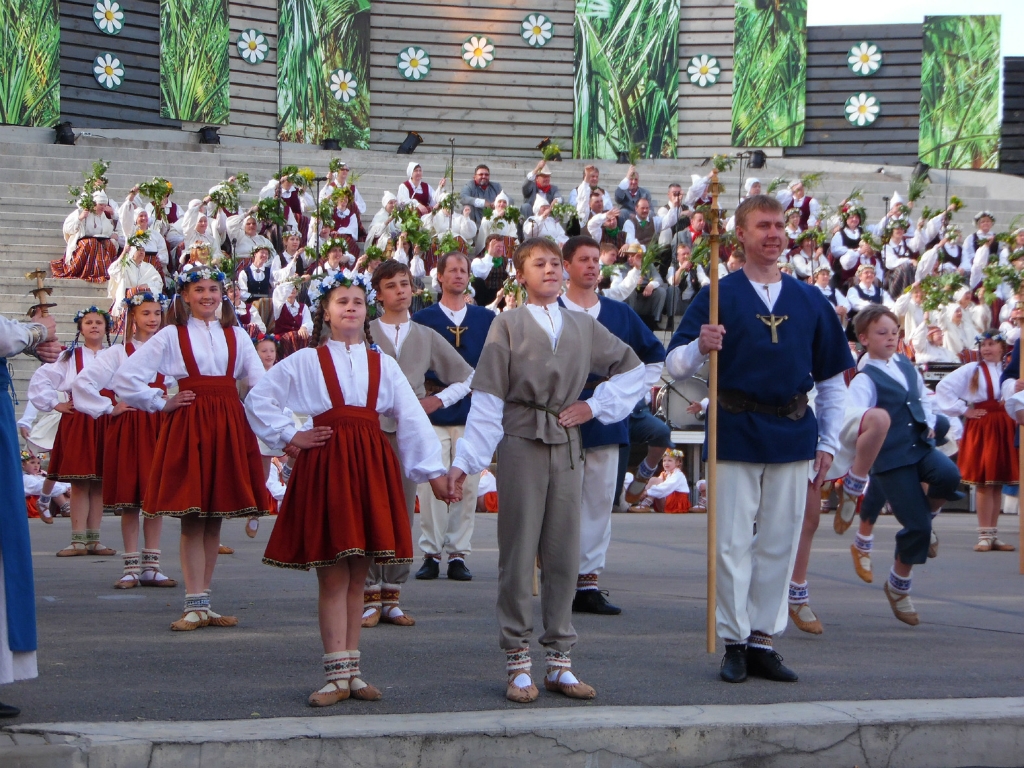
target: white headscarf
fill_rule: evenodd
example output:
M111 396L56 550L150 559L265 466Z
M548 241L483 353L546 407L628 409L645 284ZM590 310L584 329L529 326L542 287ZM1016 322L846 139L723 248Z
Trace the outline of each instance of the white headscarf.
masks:
M386 207L388 203L393 201L397 201L396 195L389 191L385 191L383 195L382 202L382 207Z
M506 194L503 191L497 195L495 199L495 203L502 200L508 204L510 203L510 200ZM540 197L540 195L537 196Z
M414 171L416 167L420 166L420 164L414 161L410 161L407 167L407 178L411 180Z
M759 184L761 183L759 179L751 177L746 180L744 185L745 191L749 196L752 186L755 184Z

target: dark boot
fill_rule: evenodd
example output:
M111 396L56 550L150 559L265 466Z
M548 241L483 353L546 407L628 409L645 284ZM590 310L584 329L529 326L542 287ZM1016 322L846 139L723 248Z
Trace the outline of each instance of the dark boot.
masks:
M607 592L599 590L589 589L591 590L577 590L574 597L572 607L572 612L606 615L621 615L622 609L610 603L606 598Z
M430 556L426 556L422 565L415 575L415 578L419 580L431 580L439 578L439 560Z
M798 675L782 663L782 658L775 650L748 647L747 654L747 667L750 675L781 682L798 682Z
M721 664L720 673L722 680L732 683L743 683L747 678L747 645L740 643L726 645L726 651Z

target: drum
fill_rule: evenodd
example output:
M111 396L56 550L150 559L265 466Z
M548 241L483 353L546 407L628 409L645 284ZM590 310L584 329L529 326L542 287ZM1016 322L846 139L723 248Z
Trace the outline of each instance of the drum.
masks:
M709 392L707 382L697 377L693 377L684 380L667 382L659 391L657 401L657 412L672 429L686 429L703 428L704 418L688 412L687 408L694 403L699 403L708 396Z

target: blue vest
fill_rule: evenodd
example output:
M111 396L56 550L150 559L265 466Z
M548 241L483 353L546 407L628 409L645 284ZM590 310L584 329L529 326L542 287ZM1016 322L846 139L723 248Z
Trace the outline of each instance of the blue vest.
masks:
M12 400L10 396L11 386L6 359L0 357L0 511L0 546L4 579L8 643L13 652L28 652L37 650L35 602L31 546L20 459L20 450Z
M493 311L473 305L467 305L467 311L461 326L467 329L461 332L458 347L455 343L457 337L449 328L454 327L451 320L444 312L438 303L416 312L411 319L434 330L450 343L469 365L475 369L485 342L491 324L495 317ZM465 425L471 406L471 394L450 407L439 409L429 416L431 423L440 426ZM438 387L445 387L432 371L428 371L424 379Z
M927 437L929 431L918 385L918 375L916 370L903 356L895 356L895 362L910 384L909 391L900 386L893 378L873 365L866 365L859 375L868 375L875 385L877 401L876 406L889 412L891 423L882 447L872 469L876 473L916 464L933 449L934 442Z
M740 391L763 405L783 406L796 395L809 392L814 382L826 380L854 366L844 332L834 310L817 287L804 284L784 273L780 293L771 313L742 270L723 277L719 284L720 308L719 322L727 329L719 356L719 384L722 389ZM718 413L719 429L718 454L719 460L753 463L785 463L814 459L818 438L817 422L810 407L799 421L756 412L730 413L719 407ZM669 352L696 339L709 316L710 292L706 286L694 298L669 345ZM787 317L776 328L778 343L773 343L771 330L758 316L767 319L771 315Z
M246 267L244 271L247 278L247 288L251 298L256 299L271 296L271 287L270 266L268 264L264 266L264 276L263 280L257 280L254 276L251 265Z
M663 362L666 355L664 347L633 309L623 302L600 296L600 311L596 320L614 335L630 346L645 365ZM607 426L594 418L580 427L583 449L605 446L629 444L629 423L628 418ZM579 399L586 400L593 396L595 388L602 381L596 377L591 376ZM560 297L558 305L565 307L564 303Z

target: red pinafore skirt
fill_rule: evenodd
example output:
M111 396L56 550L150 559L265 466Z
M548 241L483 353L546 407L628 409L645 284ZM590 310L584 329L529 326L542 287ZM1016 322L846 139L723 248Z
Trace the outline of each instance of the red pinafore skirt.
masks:
M1015 424L1006 412L1003 404L995 397L993 383L985 362L978 362L979 367L984 377L989 396L987 400L973 404L973 408L985 410L986 415L978 419L965 419L964 435L961 440L958 456L958 465L964 483L975 485L1014 485L1018 483L1018 468L1017 449L1014 445Z
M64 482L91 480L102 480L104 471L103 459L105 443L105 432L110 420L108 414L95 419L83 412L74 411L61 415L51 454L47 475L48 479ZM82 347L77 347L73 352L77 375L83 370ZM114 393L109 390L100 391L114 403Z
M104 464L103 503L104 510L141 509L144 495L151 474L156 443L164 418L162 413L151 413L139 410L130 410L111 418L106 430L104 455L111 458ZM150 386L166 392L163 374L159 374ZM129 357L134 353L135 348L130 342L124 346Z
M196 397L192 404L175 410L164 418L156 442L150 474L143 501L143 511L147 517L166 516L179 517L196 512L201 517L239 517L268 514L269 503L258 445L245 417L233 374L236 357L236 339L233 328L224 329L228 350L227 374L223 376L200 375L194 356L187 328L178 326L178 338L188 376L178 381L179 391L193 391Z
M379 388L381 366L379 353L368 351L369 381L366 407L346 406L334 364L327 346L317 349L320 363L333 408L314 417L314 425L333 427L332 436L324 446L302 451L295 463L277 522L269 539L263 562L274 566L305 570L333 565L348 556L367 556L385 564L411 562L413 554L411 532L402 486L399 462L380 426L376 405Z

